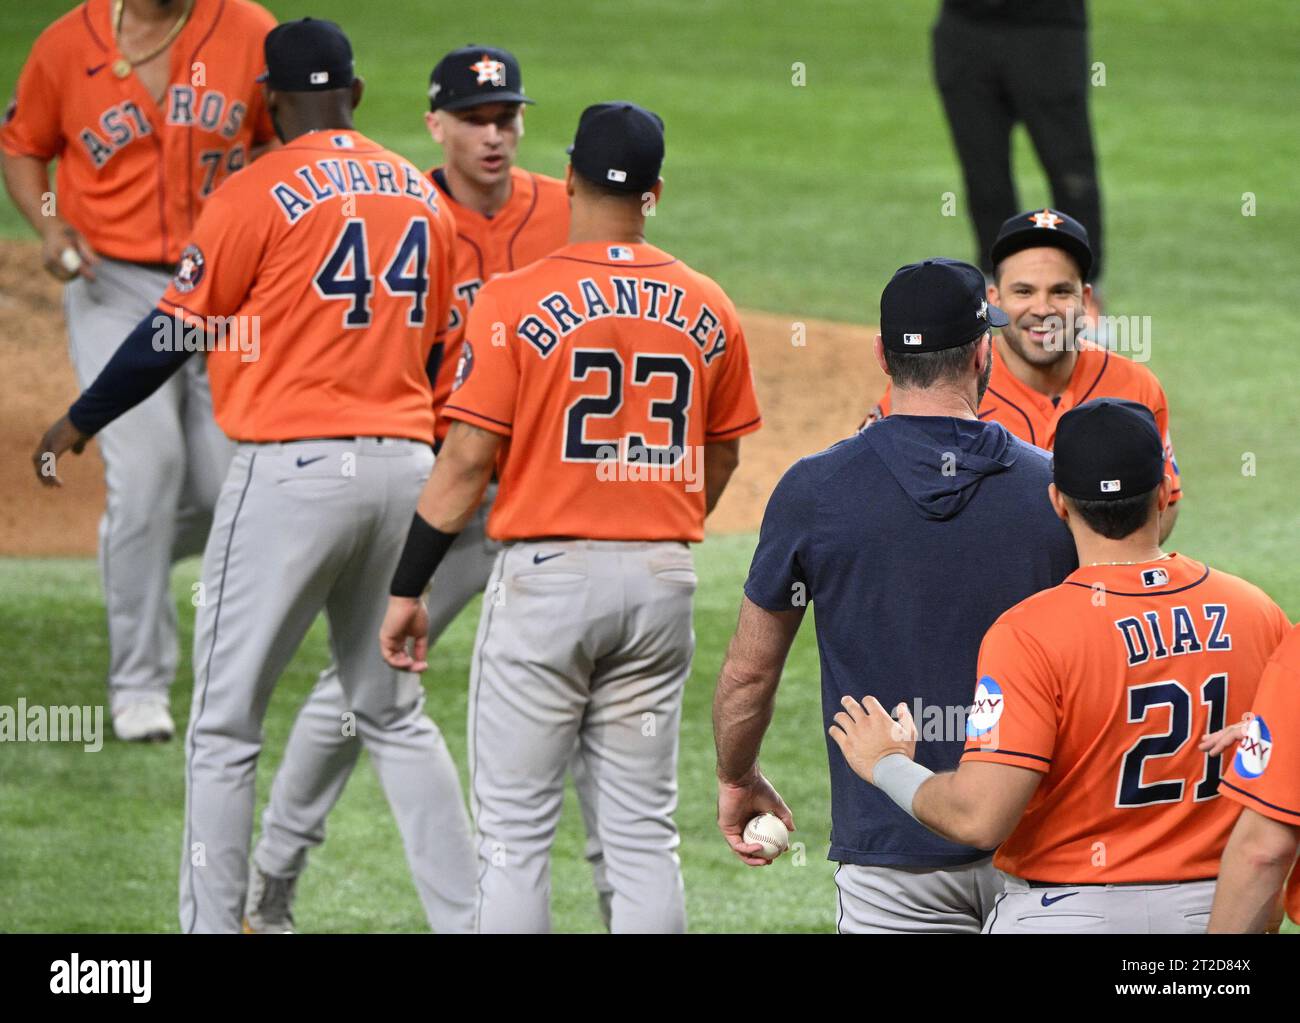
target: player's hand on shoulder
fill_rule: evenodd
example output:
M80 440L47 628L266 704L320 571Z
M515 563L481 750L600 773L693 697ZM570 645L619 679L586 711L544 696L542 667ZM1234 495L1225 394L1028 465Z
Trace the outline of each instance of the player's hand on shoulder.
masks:
M1211 755L1218 755L1239 743L1245 733L1246 722L1238 722L1203 737L1198 744L1198 750Z
M32 455L32 459L38 481L43 485L49 487L59 487L63 485L57 475L57 459L69 450L78 455L82 453L86 444L90 438L82 434L65 415L53 424L45 433Z
M754 817L767 811L779 817L790 833L796 830L792 815L784 800L756 767L749 776L737 784L719 780L718 809L718 827L735 854L749 866L766 866L772 860L760 856L763 846L757 843L746 843L743 838L744 827Z
M915 723L905 703L900 703L895 709L896 721L874 696L867 695L861 703L848 696L842 697L841 704L845 708L834 716L829 734L839 747L853 771L868 782L872 782L872 771L881 758L894 753L900 753L914 760L917 731Z
M98 259L91 246L81 234L61 220L53 219L43 232L42 241L42 260L45 270L60 281L70 281L79 275L91 281L95 279L94 267Z
M427 668L428 626L428 614L423 601L416 598L390 596L387 610L381 627L379 639L381 651L385 661L395 669L422 673Z

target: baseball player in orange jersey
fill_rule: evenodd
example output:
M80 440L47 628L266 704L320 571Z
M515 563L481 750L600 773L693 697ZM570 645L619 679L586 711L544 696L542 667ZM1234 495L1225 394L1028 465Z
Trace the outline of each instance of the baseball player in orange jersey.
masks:
M370 754L395 815L425 910L435 931L467 931L473 924L474 856L457 773L438 730L422 711L424 693L417 676L387 667L373 641L383 616L383 595L413 509L433 464L431 386L449 310L454 227L433 187L414 166L352 130L352 110L362 94L347 39L334 23L307 19L277 27L266 38L267 103L285 145L228 182L209 201L156 317L144 320L44 443L56 455L84 440L175 371L187 354L153 342L158 317L190 333L223 318L260 322L261 356L246 362L239 350L211 350L210 363L216 418L238 446L220 497L205 555L195 630L195 685L187 744L185 835L180 877L182 931L238 932L244 905L262 721L273 686L319 612L324 609L351 725ZM443 850L442 862L431 863L428 848Z
M1295 741L1300 732L1300 625L1284 638L1267 665L1230 767L1220 783L1220 795L1242 807L1222 860L1209 928L1210 932L1256 932L1265 930L1274 918L1277 900L1286 884L1285 908L1292 921L1300 921L1300 872L1294 868L1300 840L1300 749Z
M13 202L42 237L44 268L67 284L64 300L72 360L81 387L88 386L132 327L158 303L206 197L274 136L256 77L263 68L262 39L276 21L263 8L243 0L88 0L49 26L33 45L0 134L6 183ZM168 580L171 560L202 551L217 494L233 451L213 419L204 358L193 359L159 393L99 435L108 497L98 539L109 635L108 688L115 733L122 740L168 739L174 730L167 699L179 659L176 614ZM56 159L57 207L49 197L48 164Z
M760 426L745 341L733 306L718 285L643 240L647 203L658 200L663 149L662 121L632 103L589 106L580 119L566 180L573 207L570 244L531 266L485 284L470 314L457 383L443 414L454 421L418 509L393 584L380 644L393 667L424 669L427 625L418 597L458 530L469 520L499 460L500 489L488 523L489 535L505 544L485 593L471 677L469 724L471 795L479 837L479 925L482 932L549 930L549 854L560 811L565 771L575 746L596 789L597 829L613 894L611 931L680 932L686 924L675 824L676 760L681 701L693 649L691 606L695 577L689 543L702 540L704 519L725 486L738 458L739 438Z
M1117 353L1108 351L1079 336L1085 322L1084 306L1092 298L1092 286L1085 283L1093 261L1086 230L1074 218L1053 209L1021 213L1005 221L992 251L995 276L988 290L988 302L1005 310L1012 320L995 338L993 365L989 384L978 410L979 419L998 422L1019 438L1051 451L1060 418L1071 409L1093 398L1112 397L1135 401L1151 409L1162 435L1166 456L1166 470L1174 484L1170 506L1162 517L1161 542L1173 531L1182 494L1180 476L1170 436L1168 403L1159 381L1148 368ZM868 424L888 415L892 404L889 387L866 420Z
M993 863L1008 876L984 933L1137 932L1202 932L1208 922L1218 864L1237 812L1232 802L1217 798L1223 758L1200 751L1194 737L1217 731L1252 705L1267 658L1290 627L1285 615L1266 595L1249 583L1158 547L1159 515L1172 493L1158 427L1145 406L1117 399L1097 399L1068 412L1059 422L1050 499L1075 537L1081 566L1064 583L1026 599L999 617L982 641L975 697L967 721L967 747L957 771L936 775L912 761L914 724L902 704L897 725L871 696L861 705L848 696L830 731L854 769L936 833L983 848L1000 846Z
M457 228L450 326L433 396L436 413L452 390L466 319L478 289L489 279L525 266L567 243L570 204L562 181L519 169L514 163L523 127L523 104L534 102L525 95L518 61L507 51L487 46L454 50L439 61L430 78L431 111L424 116L431 135L443 149L446 163L428 172L444 206L453 212ZM324 840L326 816L340 796L361 749L357 737L344 727L348 710L335 665L328 666L297 717L263 817L262 833L250 862L251 883L244 927L251 931L283 932L293 927L292 899L309 850ZM496 491L493 483L475 515L449 551L428 602L430 647L472 598L483 592L500 546L485 535L485 524ZM590 785L575 757L575 777L589 836L588 851L607 924L609 897L588 794ZM435 423L436 450L451 423L440 417ZM440 848L422 850L435 863L441 859Z

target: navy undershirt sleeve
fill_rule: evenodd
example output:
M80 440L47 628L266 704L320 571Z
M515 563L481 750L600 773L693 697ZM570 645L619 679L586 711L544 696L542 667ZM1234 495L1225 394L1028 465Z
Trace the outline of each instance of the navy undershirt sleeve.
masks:
M83 435L92 436L116 419L145 400L166 383L193 353L181 345L168 345L169 350L157 351L154 344L156 318L161 317L171 322L172 316L156 308L132 330L94 381L79 397L68 410L68 418Z
M806 567L803 563L811 528L815 522L815 493L801 463L795 463L777 484L765 510L760 535L744 590L750 601L767 610L777 612L796 609L808 604Z

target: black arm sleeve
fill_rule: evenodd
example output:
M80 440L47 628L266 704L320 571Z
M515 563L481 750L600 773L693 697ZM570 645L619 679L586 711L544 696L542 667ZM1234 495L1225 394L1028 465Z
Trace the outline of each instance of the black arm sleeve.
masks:
M425 521L417 511L414 515L408 535L390 586L390 595L400 597L419 598L458 534L442 532Z
M130 333L98 376L69 409L68 416L74 426L85 435L93 435L153 394L180 368L192 353L184 346L175 318L155 307ZM160 328L168 342L160 352L152 342L159 329L159 318L167 325Z

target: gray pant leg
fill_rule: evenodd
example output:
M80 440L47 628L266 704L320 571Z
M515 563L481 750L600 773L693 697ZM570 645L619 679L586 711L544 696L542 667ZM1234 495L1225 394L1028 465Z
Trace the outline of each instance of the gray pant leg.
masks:
M334 588L328 606L332 643L347 704L355 714L358 734L370 757L398 824L410 868L431 927L439 933L466 933L474 930L475 862L470 825L456 768L439 730L423 711L425 695L418 675L389 668L380 653L377 637L386 611L388 590L420 491L432 466L432 451L412 444L408 457L373 458L388 470L386 506L371 543L351 559Z
M484 598L471 673L467 727L472 803L479 841L479 930L486 933L550 931L550 852L561 811L565 770L572 756L588 698L589 678L594 666L588 635L593 603L586 553L573 544L560 544L567 556L533 566L531 545L511 545L500 554Z
M838 895L837 931L844 934L921 933L979 933L994 904L994 894L1001 889L1001 877L990 858L951 868L916 868L856 865L841 863L834 874Z
M327 815L339 799L362 748L355 731L345 728L348 709L335 660L322 673L295 721L263 815L262 832L253 857L261 870L278 877L296 876L304 869L308 852L324 841ZM486 538L485 525L495 491L494 483L476 515L458 537L439 568L427 600L430 619L429 642L430 649L463 608L484 590L500 546ZM435 861L443 859L434 851Z
M985 934L1137 933L1184 934L1205 933L1215 890L1215 881L1184 882L1159 885L1123 885L1032 888L1021 879L1004 875L1004 887L984 927Z
M682 698L693 654L692 599L696 581L690 549L674 544L646 544L642 550L604 554L599 563L609 572L604 582L611 592L623 587L629 595L623 647L598 660L592 679L590 704L582 726L580 751L593 787L592 813L604 855L608 885L612 892L610 930L614 933L681 933L687 929L679 849L680 839L673 817L677 804L677 762Z
M569 765L586 836L583 854L591 869L593 884L597 894L599 912L607 930L611 929L613 890L608 878L604 852L598 831L596 806L599 797L594 778L588 770L579 746L574 752Z
M202 403L187 400L197 377L206 391L206 377L190 364L141 405L107 427L97 437L105 466L106 504L99 531L99 555L110 644L109 688L112 711L141 699L166 698L178 664L176 617L169 586L170 567L180 533L188 534L182 554L200 551L213 506L232 449L211 418L208 398L206 419L201 412ZM166 274L111 260L101 260L95 282L79 278L66 285L64 300L73 366L83 389L92 382L126 336L155 305L168 284ZM213 453L204 470L206 506L191 514L184 510L190 446L196 444Z
M345 561L354 529L345 525L348 510L341 494L328 492L332 481L309 478L279 486L283 455L273 447L240 446L219 501L202 568L206 599L197 609L194 641L195 687L186 744L186 806L180 878L180 922L182 933L238 932L247 882L247 861L255 796L255 772L262 739L262 720L274 684L326 600L333 578Z

